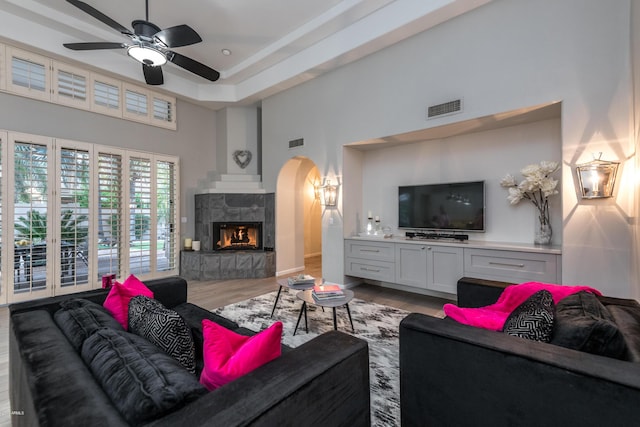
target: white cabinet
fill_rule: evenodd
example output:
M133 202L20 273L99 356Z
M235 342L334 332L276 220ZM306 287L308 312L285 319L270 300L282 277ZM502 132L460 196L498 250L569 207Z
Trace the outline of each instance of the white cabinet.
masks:
M345 242L345 275L378 281L383 285L420 293L437 292L451 294L455 294L458 280L464 276L517 283L528 281L538 281L550 283L561 283L561 257L559 249L541 249L534 246L499 244L436 241L438 242L392 239L378 240L362 238L347 238Z
M529 281L536 281L548 283L560 283L561 278L560 269L560 255L549 253L531 253L507 250L470 249L465 249L464 270L465 276L519 283Z
M345 240L345 274L362 278L387 282L393 282L395 279L395 261L394 244L385 242L375 242L355 240Z
M463 249L459 247L437 246L425 244L411 244L397 243L395 247L396 259L396 278L395 283L430 290L456 294L456 281L463 276Z
M457 281L464 276L464 253L462 247L452 246L427 246L428 261L427 268L427 288L431 290L456 294L457 292Z

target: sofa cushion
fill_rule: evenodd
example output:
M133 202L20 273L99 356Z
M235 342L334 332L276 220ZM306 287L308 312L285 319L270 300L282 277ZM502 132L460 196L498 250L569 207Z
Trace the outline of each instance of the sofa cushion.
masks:
M143 338L131 333L109 329L101 329L86 340L82 348L82 357L103 389L123 416L130 424L135 425L152 420L179 408L206 393L206 389L199 383L196 377L188 372L174 359Z
M536 341L549 342L552 333L554 320L554 305L553 298L550 291L542 290L535 293L514 310L509 316L506 321L503 330L506 334Z
M115 281L106 298L103 305L122 326L126 331L128 328L128 306L131 298L138 295L144 295L153 299L154 293L146 287L143 283L132 274L122 283Z
M276 322L268 328L252 336L240 335L221 326L214 322L206 320L202 320L204 341L204 368L201 374L200 381L208 390L213 390L246 374L281 355L282 322Z
M97 330L103 328L110 328L118 330L123 329L119 322L103 307L98 304L82 298L73 298L61 302L59 310L54 313L54 319L57 325L67 338L77 352L80 352L84 340L90 336Z
M617 358L625 358L627 354L627 347L623 336L607 310L595 295L585 292L580 292L563 299L556 306L556 315L551 343L561 346L594 354Z
M128 319L130 332L139 335L154 344L175 359L191 373L195 375L195 351L194 342L190 329L180 315L175 311L164 307L160 302L142 295L133 297L130 301Z
M624 337L628 352L625 359L638 363L640 360L640 304L634 300L625 300L624 303L611 305L606 306L619 330Z

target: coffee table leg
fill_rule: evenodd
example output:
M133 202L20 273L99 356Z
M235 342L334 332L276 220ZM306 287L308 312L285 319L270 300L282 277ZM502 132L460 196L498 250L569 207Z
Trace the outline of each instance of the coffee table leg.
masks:
M293 335L295 336L296 333L302 316L304 310L305 316L305 327L306 325L306 320L307 322L306 315L306 302L303 302L300 311L297 321L294 331ZM308 330L307 328L307 332L308 334Z
M334 330L337 330L337 326L336 313L336 307L334 307L332 308L333 312L333 318Z
M283 286L279 286L279 289L273 306L271 315L270 317L272 318L276 308L277 304L278 301L281 293L282 287Z
M355 333L355 331L349 306L348 304L345 304L347 311L350 322L352 328L352 332Z

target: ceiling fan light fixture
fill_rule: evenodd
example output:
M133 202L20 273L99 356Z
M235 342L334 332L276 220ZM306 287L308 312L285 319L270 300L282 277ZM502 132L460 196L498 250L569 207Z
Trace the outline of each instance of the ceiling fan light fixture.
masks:
M141 63L145 65L152 66L159 66L164 65L167 61L166 56L160 51L150 47L144 46L130 46L127 51L128 55Z

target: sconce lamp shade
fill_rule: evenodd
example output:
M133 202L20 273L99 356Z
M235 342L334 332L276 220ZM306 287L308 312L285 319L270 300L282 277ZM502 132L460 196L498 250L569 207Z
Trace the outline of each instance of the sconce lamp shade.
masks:
M596 153L592 161L587 163L581 164L577 166L577 172L581 197L584 199L607 198L612 197L618 168L619 162L606 161L600 160L601 153Z
M337 185L331 185L329 180L327 183L323 188L325 205L326 206L331 207L335 207L337 203Z

